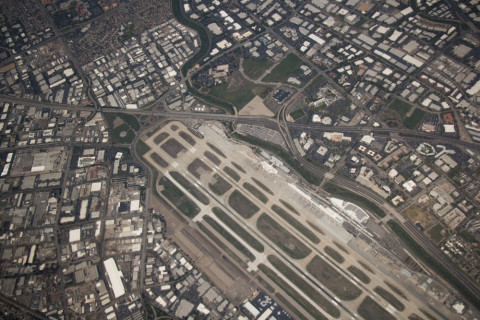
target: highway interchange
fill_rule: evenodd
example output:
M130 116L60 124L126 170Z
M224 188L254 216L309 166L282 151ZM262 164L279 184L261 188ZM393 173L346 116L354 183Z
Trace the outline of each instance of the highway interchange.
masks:
M291 136L291 129L321 132L338 132L348 134L370 134L384 136L398 137L410 140L427 141L432 144L453 144L475 150L480 151L480 142L469 142L429 133L398 128L391 128L373 127L370 122L367 126L327 126L317 123L303 124L286 121L288 107L284 106L276 117L237 115L218 113L174 112L162 110L160 101L147 109L122 109L106 107L100 108L93 97L89 78L84 75L81 67L62 36L72 30L62 31L58 30L42 4L40 13L53 28L55 34L54 38L60 40L60 45L66 50L81 78L88 86L88 95L95 105L67 105L47 102L33 101L29 99L11 96L0 95L0 101L42 108L77 111L81 110L88 111L96 111L104 113L122 113L136 115L158 116L163 121L177 120L184 121L214 121L242 123L266 127L278 130L281 134L292 156L305 168L323 180L327 180L339 186L354 191L358 194L372 201L389 213L389 217L400 222L409 235L455 276L460 283L467 288L476 297L480 300L480 289L431 242L417 227L403 217L396 209L391 206L380 196L371 190L339 174L333 174L324 168L316 166L302 157L298 152ZM478 29L469 21L469 26L478 33ZM345 93L341 87L332 82L336 89ZM133 143L130 147L133 155L135 150ZM142 260L145 260L145 250L142 250ZM84 25L80 24L74 29L78 29ZM147 201L151 194L147 191ZM144 229L148 219L144 219ZM323 76L325 72L317 69ZM349 98L355 101L354 97L349 95ZM142 132L147 128L142 128L138 135ZM112 144L101 144L106 147ZM15 147L4 150L17 149ZM142 274L145 268L141 267ZM298 91L295 96L302 93ZM269 27L266 31L272 31ZM237 49L237 45L231 49ZM296 50L290 47L293 52ZM7 303L14 303L12 300ZM134 143L138 140L134 138ZM22 308L27 311L30 309Z
M321 179L326 179L339 186L352 190L377 204L403 225L407 232L442 265L446 268L476 297L480 297L480 290L462 271L446 258L444 254L416 227L410 222L405 220L398 211L391 206L380 196L371 190L339 174L333 174L324 169L314 165L299 155L295 147L290 133L290 129L299 129L323 132L337 132L355 134L398 135L413 140L425 141L436 144L453 144L480 151L480 143L460 141L456 139L423 132L405 129L358 126L326 126L317 123L303 124L286 121L286 107L282 108L276 118L261 116L232 115L217 113L201 113L164 111L154 106L149 109L122 109L121 113L141 115L160 116L162 121L177 120L219 121L226 122L244 123L278 129L282 135L290 151L299 163ZM60 109L96 111L92 106L82 105L75 106L44 102L32 101L28 99L1 95L0 101L27 105L37 107ZM103 108L100 112L107 113L119 113L118 108Z

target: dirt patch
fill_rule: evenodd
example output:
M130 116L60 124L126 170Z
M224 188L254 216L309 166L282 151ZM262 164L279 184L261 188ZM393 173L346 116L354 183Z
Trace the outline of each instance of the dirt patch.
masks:
M5 66L1 67L0 68L0 73L4 73L14 68L15 68L15 63L12 63Z
M261 98L257 95L240 110L239 115L262 115L272 117L274 116L274 113L266 107L264 103L263 104L263 99Z
M402 214L406 217L414 224L420 223L422 227L426 229L430 227L435 221L433 214L431 214L424 209L416 205L411 205L402 212Z
M162 144L161 148L168 154L173 158L177 158L178 154L183 151L186 150L184 146L177 141L176 139L172 138L170 138L170 139L163 144Z
M216 195L220 196L222 195L232 187L230 183L229 183L219 175L215 174L212 178L209 183L209 187Z
M212 171L212 169L204 163L204 162L197 158L196 158L188 165L187 170L198 179L199 179L203 176L209 175Z
M116 116L113 120L113 127L117 127L123 124L124 124L124 122L120 117Z

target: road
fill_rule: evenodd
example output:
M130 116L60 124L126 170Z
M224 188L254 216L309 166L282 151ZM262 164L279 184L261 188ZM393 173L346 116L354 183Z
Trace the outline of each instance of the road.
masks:
M463 141L448 137L444 137L434 134L395 128L379 128L359 126L325 126L315 123L305 125L287 121L286 118L288 106L284 106L276 119L264 116L246 116L222 114L187 113L167 112L155 109L149 110L144 109L122 110L115 108L104 107L101 111L107 113L123 113L140 115L161 116L163 120L197 120L201 121L208 120L244 123L273 128L277 127L294 157L307 169L321 178L329 177L331 182L347 189L354 190L358 194L372 201L389 212L393 213L396 219L402 223L410 235L436 258L441 264L447 268L468 288L476 295L480 297L480 290L460 271L431 243L429 239L413 225L405 220L396 210L387 204L383 198L374 192L341 175L331 174L328 170L316 166L303 158L297 151L291 136L291 129L310 131L327 132L339 132L347 134L371 134L385 136L398 135L406 139L421 141L427 141L433 144L450 144L467 147L471 149L480 150L480 143ZM41 108L94 111L98 108L90 89L87 89L90 100L94 102L94 106L90 105L65 105L48 102L32 101L27 99L10 96L0 95L0 101L21 104L25 104ZM56 27L44 6L40 4L42 9L40 13L51 25L57 39L58 39L88 88L90 88L88 77L84 75L80 65L76 60L63 36L73 30L61 31ZM357 102L355 98L349 94L340 86L331 80L329 83L337 90L348 96L352 101ZM314 66L315 70L329 80L324 70ZM265 32L275 34L274 29L266 28ZM457 15L462 16L461 10L456 9ZM295 53L295 48L288 46L291 51ZM304 61L310 64L307 58L301 57ZM478 29L472 28L477 34ZM141 256L145 256L144 249ZM190 79L191 73L186 77ZM297 91L296 96L301 93ZM290 101L296 100L292 97ZM469 26L472 23L468 20ZM237 49L236 45L232 50Z
M1 293L0 294L0 300L19 309L20 310L25 314L27 314L31 316L35 319L45 319L45 320L49 319L48 317L32 309L27 307L20 303L8 297Z
M414 225L403 217L397 210L386 203L384 199L372 190L359 185L355 182L335 173L330 181L339 186L351 190L355 190L356 193L372 201L392 214L396 220L401 222L408 234L428 252L460 282L473 293L476 297L480 297L480 290L467 275L456 266ZM286 104L280 111L277 117L277 125L288 147L294 156L302 165L321 178L325 178L327 173L331 175L330 171L315 166L303 158L297 151L292 139L286 117L288 107ZM434 141L440 141L429 134L425 135L421 132L407 133L406 130L392 129L380 129L371 128L372 132L391 133L398 133L411 134L416 138L425 139L424 137L430 138ZM366 128L360 127L332 127L339 132L362 132ZM465 142L448 138L449 143L465 145L472 148L477 145L470 142ZM302 124L302 128L311 128L312 126ZM351 128L355 131L349 131Z
M460 270L458 266L454 265L428 238L414 225L410 221L406 221L403 224L404 229L410 234L410 236L434 257L438 262L452 273L457 279L460 282L474 294L477 298L480 297L480 290L468 276Z
M407 140L426 141L432 144L448 144L466 147L480 151L480 143L463 141L453 138L441 136L434 134L395 128L380 128L360 126L326 126L315 123L305 125L286 121L288 105L285 105L276 118L272 118L264 116L246 116L222 114L212 114L185 112L181 113L157 110L155 107L149 110L145 109L137 109L129 110L105 107L100 110L105 113L122 113L139 115L158 116L162 117L162 121L177 120L196 120L203 121L208 120L244 123L278 129L282 135L288 148L298 162L314 174L346 189L353 190L358 194L374 202L386 211L391 212L394 218L401 222L406 231L443 266L449 270L456 278L476 296L480 298L480 289L461 271L415 226L404 218L380 196L374 192L339 174L333 174L328 170L316 166L302 157L296 149L291 134L292 129L296 130L324 132L337 132L360 135L371 134L383 136L398 135ZM72 29L62 30L58 29L43 5L39 1L40 13L52 27L55 36L45 41L58 40L85 84L89 98L93 105L66 105L47 102L34 101L17 97L0 95L0 101L44 108L69 110L74 112L81 110L95 112L99 107L91 89L90 80L85 74L65 40L65 34L77 30L88 23L79 24ZM476 34L480 33L476 27L462 12L454 2L449 0L450 5L454 8L458 16L463 19ZM140 279L144 279L146 250L146 231L143 236L141 275ZM335 82L328 81L334 88L357 104L358 100ZM48 146L65 145L69 153L68 159L71 160L71 154L74 142L68 144L62 143L45 145ZM142 131L139 131L131 147L131 154L135 157L135 144ZM324 70L314 66L315 70L326 79L330 79ZM57 232L55 232L57 247L57 255L60 260L61 255ZM31 311L9 299L8 303L13 304L31 314ZM147 231L146 224L151 213L145 213L143 229ZM266 27L265 33L278 34L273 29ZM418 69L415 74L409 76L412 80L422 71ZM147 190L146 200L148 204L151 190ZM142 166L149 172L149 180L152 176L150 168ZM290 100L290 102L301 93L300 89ZM110 189L111 171L109 176L107 189ZM251 15L258 24L263 25L255 16ZM310 65L309 60L302 56L302 60ZM228 51L236 50L240 45L236 45ZM296 52L295 48L288 46L291 52ZM4 149L4 151L17 149L17 147ZM351 41L343 37L339 37L349 43ZM187 76L187 82L191 77L190 71ZM294 13L304 7L300 5ZM140 281L142 290L145 282ZM92 23L97 17L87 22ZM1 294L0 299L6 299ZM152 185L150 180L147 185ZM258 83L262 81L252 81ZM241 74L244 70L240 69Z
M325 178L327 174L331 176L330 171L318 167L309 162L299 155L296 149L291 136L291 129L308 130L323 132L338 132L354 134L370 134L385 135L398 134L409 139L423 141L427 140L434 144L451 144L464 146L473 149L480 150L480 143L460 141L456 139L417 131L393 128L380 128L357 126L345 126L329 127L314 123L306 125L286 121L287 108L283 107L276 119L264 116L246 116L222 114L187 113L169 112L154 110L120 110L123 113L155 115L162 117L162 121L175 120L196 120L203 121L208 120L246 123L269 127L277 127L282 134L290 150L296 159L307 169L321 178ZM480 291L467 276L445 257L439 249L422 233L412 224L408 222L393 208L387 204L383 198L371 190L363 187L343 176L337 174L332 176L330 181L349 190L354 190L358 194L372 201L394 215L403 225L406 231L442 265L446 268L467 288L476 296L480 298ZM22 98L0 95L0 101L21 104L25 104L43 108L66 109L73 111L83 110L96 111L92 106L82 105L75 106L44 102L32 101ZM104 108L101 112L110 113L119 113L119 108ZM142 257L146 253L142 251Z

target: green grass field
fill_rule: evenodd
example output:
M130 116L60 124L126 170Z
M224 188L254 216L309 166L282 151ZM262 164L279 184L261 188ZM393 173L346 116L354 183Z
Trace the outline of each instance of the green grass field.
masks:
M238 263L245 268L249 267L246 263L236 254L223 242L207 228L207 226L199 222L197 222L197 224L202 232L224 251L234 260Z
M378 286L374 288L375 292L388 302L395 308L400 311L403 311L405 308L404 304L400 301L391 293L385 289L381 287Z
M205 205L209 205L209 199L197 188L191 183L180 173L175 171L171 171L170 174L172 177L174 179L193 196L199 201Z
M200 208L188 197L179 189L177 188L175 184L165 177L162 177L159 181L159 185L163 185L164 189L161 193L171 202L186 216L190 218L194 218L200 211Z
M300 216L300 213L291 205L287 202L281 199L280 198L280 202L289 210L293 213L298 216Z
M278 293L276 293L275 296L275 298L289 310L295 317L295 319L302 320L308 320L298 309L291 304L289 300L285 298L282 294Z
M407 117L403 120L404 125L408 128L411 129L416 129L421 122L422 122L426 112L418 108L416 108L412 114L411 116Z
M281 83L286 81L288 78L303 62L296 54L290 53L287 57L282 60L272 71L261 80L267 82L277 82Z
M298 109L290 113L290 116L294 119L292 120L297 120L303 117L304 115L305 117L305 113L302 109Z
M214 182L210 182L209 185L210 190L219 196L223 195L226 192L233 186L229 183L219 175L215 174L213 178Z
M147 153L147 152L151 150L149 146L146 143L139 139L136 144L136 150L139 155L142 156Z
M408 301L408 299L402 291L398 288L392 284L386 281L383 282L395 293L404 299Z
M256 80L267 70L274 64L271 60L266 59L261 61L256 61L251 59L247 59L243 61L243 69L245 74L250 78L254 80Z
M140 129L141 125L136 116L130 114L126 114L118 113L117 115L128 125L135 131L137 131Z
M231 77L230 83L218 85L208 91L210 95L226 100L230 102L239 110L241 109L257 95L261 95L267 88L267 86L261 85L256 84L247 80L239 73L234 73Z
M466 230L464 230L459 233L459 234L464 240L468 242L473 243L477 242L475 237L470 233Z
M240 179L241 178L236 171L227 166L225 166L223 170L224 170L224 172L228 174L231 178L238 182Z
M438 224L431 228L427 233L429 235L433 242L438 243L444 238L444 235L442 233L444 229L444 228L441 223L438 223Z
M402 120L406 118L406 116L411 109L412 107L412 105L398 98L396 98L390 103L389 108L394 110L399 114L402 119Z
M407 114L412 110L412 105L398 98L396 98L390 103L389 108L397 112L406 127L410 129L415 129L422 121L426 113L426 112L418 108L415 108L411 115L407 117Z
M127 114L117 113L112 113L105 116L106 121L111 131L112 135L112 139L113 143L126 144L132 143L136 132L140 129L141 125L136 116ZM115 127L115 121L117 124Z
M258 180L253 177L251 178L255 183L256 184L262 189L269 194L273 196L274 194L268 187Z
M116 127L112 130L112 138L114 143L125 144L131 143L134 139L135 135L134 131L125 123L122 123L122 124Z

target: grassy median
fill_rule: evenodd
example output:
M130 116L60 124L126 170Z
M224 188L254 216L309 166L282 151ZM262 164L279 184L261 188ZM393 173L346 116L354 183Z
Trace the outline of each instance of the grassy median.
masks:
M302 291L319 305L323 309L329 314L333 317L338 318L340 315L340 311L326 298L300 276L296 273L289 267L285 264L276 256L270 255L268 258L269 262L281 273L286 277L293 283Z
M264 246L257 240L248 232L243 228L228 215L224 211L217 207L214 207L212 210L213 213L234 232L239 236L252 247L252 248L261 253L264 252Z
M353 300L357 298L361 295L362 291L346 278L341 274L322 258L319 256L315 256L310 262L307 266L307 271L309 272L318 280L329 289L337 296L341 299L347 301Z
M263 213L257 220L257 229L261 232L274 243L283 251L289 256L293 259L302 259L308 256L311 252L311 250L284 228L275 220L267 214Z
M271 209L281 217L293 227L296 229L312 242L316 244L320 243L320 239L310 230L306 227L300 222L286 211L284 209L277 205L273 205Z
M301 296L296 289L293 288L289 285L276 274L278 273L263 264L259 264L258 268L274 282L289 296L294 300L314 318L312 319L324 320L328 319L314 306Z

